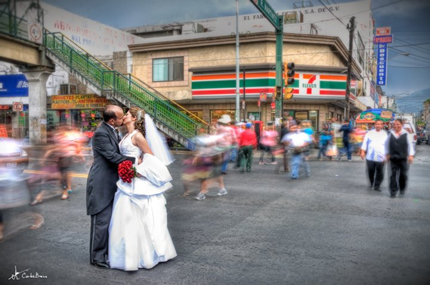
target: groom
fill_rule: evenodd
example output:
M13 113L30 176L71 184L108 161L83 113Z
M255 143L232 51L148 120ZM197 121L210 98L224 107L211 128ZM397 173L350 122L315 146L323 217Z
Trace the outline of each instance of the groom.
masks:
M118 179L118 164L126 160L135 161L135 157L127 157L120 154L119 145L119 135L116 128L122 125L124 113L122 109L118 106L112 105L107 105L103 113L103 121L94 133L92 141L94 160L93 164L89 172L87 183L87 215L91 215L90 259L90 264L103 268L109 268L108 259L108 231L111 218L114 196L117 189L116 183Z

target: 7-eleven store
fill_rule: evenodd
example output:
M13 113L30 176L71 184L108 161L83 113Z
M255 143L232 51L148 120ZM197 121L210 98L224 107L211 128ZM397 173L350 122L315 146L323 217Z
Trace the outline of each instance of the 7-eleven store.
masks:
M315 129L319 130L322 123L335 116L339 121L343 119L345 103L346 75L322 72L297 71L295 77L293 99L284 102L284 115L290 115L299 120L311 120ZM240 82L241 120L253 120L274 121L275 115L272 100L276 78L276 72L268 70L255 70L251 67L246 67L240 74ZM192 93L194 104L187 107L191 110L198 108L197 102L207 102L221 99L225 103L235 100L236 92L236 72L222 72L195 70L192 77ZM219 116L226 113L234 118L235 112L235 105L225 104L220 108L215 107L220 104L210 104L211 109L209 111L211 122L216 122ZM356 96L355 80L353 80L350 96L351 106L355 106Z
M208 122L214 123L224 114L228 114L235 119L236 101L235 36L213 37L215 38L159 42L131 45L129 50L133 52L133 73L151 86ZM323 123L333 117L343 120L345 111L346 67L347 49L337 37L306 35L290 35L284 35L284 61L294 61L296 66L294 97L283 104L284 115L291 115L299 120L311 120L315 129L320 130ZM261 120L266 123L275 119L272 97L276 80L274 57L275 37L274 33L247 34L240 37L241 60L240 71L240 118L248 120ZM152 70L154 60L172 58L184 57L184 76L182 81L160 82L152 82L153 75ZM351 114L358 113L365 108L355 97L361 86L353 80L350 100ZM352 65L353 78L359 78L360 69L354 61ZM295 54L287 59L286 53Z

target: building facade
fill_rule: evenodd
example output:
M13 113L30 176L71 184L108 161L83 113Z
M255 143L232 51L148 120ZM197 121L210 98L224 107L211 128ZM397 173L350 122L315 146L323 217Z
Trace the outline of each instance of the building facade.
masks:
M229 114L235 118L236 83L235 64L235 35L201 39L175 40L143 44L130 45L129 48L133 55L133 74L171 99L179 103L207 122L214 123L223 114ZM339 38L327 36L284 34L284 62L296 62L296 71L294 87L294 97L283 104L284 115L292 115L298 119L311 121L317 131L327 119L334 117L340 120L344 117L345 101L347 49ZM241 119L250 120L275 121L273 98L276 74L274 69L275 61L276 36L272 31L261 33L240 35L240 77ZM361 91L359 85L361 70L354 60L352 65L353 75L350 106L352 111L359 112L366 107L357 98Z

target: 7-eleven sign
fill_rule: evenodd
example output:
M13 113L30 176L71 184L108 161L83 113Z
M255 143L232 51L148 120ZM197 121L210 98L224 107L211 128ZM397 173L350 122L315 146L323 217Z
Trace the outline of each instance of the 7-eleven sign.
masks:
M319 79L319 74L312 74L302 73L304 74L300 74L300 79L299 94L314 95L319 95L319 90L320 84Z

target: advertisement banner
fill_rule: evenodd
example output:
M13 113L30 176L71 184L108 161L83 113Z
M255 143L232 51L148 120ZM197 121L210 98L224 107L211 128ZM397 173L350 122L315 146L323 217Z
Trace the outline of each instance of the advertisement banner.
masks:
M377 65L377 85L381 86L386 85L387 62L388 55L387 44L378 44L378 51L377 58L378 56Z
M28 86L29 86L28 82L26 78L23 74L11 74L9 75L0 75L0 97L28 97Z
M108 103L109 105L109 100L104 97L101 97L97 95L57 95L51 97L52 101L51 108L54 109L100 109L104 108Z

